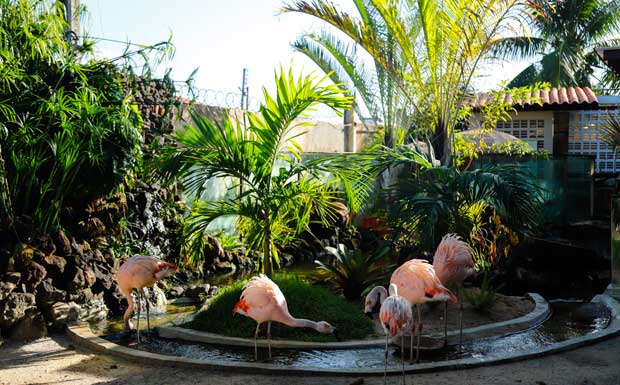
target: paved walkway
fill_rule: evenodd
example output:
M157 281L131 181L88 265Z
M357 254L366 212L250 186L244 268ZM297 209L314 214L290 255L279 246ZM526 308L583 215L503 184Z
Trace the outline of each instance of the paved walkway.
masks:
M71 385L80 384L191 385L203 384L216 385L261 385L276 384L299 385L347 385L352 383L378 385L383 383L382 377L355 378L299 377L238 374L227 372L144 366L74 347L63 334L25 344L8 344L0 348L0 385L45 384ZM506 384L559 385L620 385L620 336L609 340L568 352L522 362L457 371L430 373L407 376L407 385ZM401 384L401 378L397 376L388 377L388 384Z

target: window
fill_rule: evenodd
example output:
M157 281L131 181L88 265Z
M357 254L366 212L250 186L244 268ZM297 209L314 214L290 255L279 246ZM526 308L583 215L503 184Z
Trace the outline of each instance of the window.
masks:
M600 138L601 132L601 125L605 123L611 115L619 116L620 110L606 111L579 111L571 112L569 116L569 127L568 152L572 154L590 155L595 157L595 166L596 172L605 173L611 173L620 172L620 158L616 153L612 147L602 142Z
M507 133L516 137L517 138L526 142L534 149L538 151L543 151L545 148L545 120L541 119L516 119L503 122L498 122L496 129L499 131Z

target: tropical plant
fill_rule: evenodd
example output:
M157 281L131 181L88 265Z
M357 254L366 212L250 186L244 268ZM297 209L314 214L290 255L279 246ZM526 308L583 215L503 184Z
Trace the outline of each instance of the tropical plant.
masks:
M294 131L299 127L309 127L310 123L296 119L314 106L324 103L340 114L342 109L350 108L353 98L344 95L338 85L321 85L326 78L318 79L313 75L294 77L292 71L281 70L275 75L276 95L272 96L264 89L264 102L257 113L245 112L248 128L226 115L219 121L212 121L195 113L191 114L193 123L173 136L178 145L165 148L160 169L166 179L181 177L188 192L200 197L210 178L227 178L234 181L231 190L237 192L218 201L196 201L185 222L184 233L183 262L196 266L203 256L204 236L208 226L218 217L234 217L244 240L252 250L262 250L262 269L267 275L272 273L272 262L279 263L277 244L286 244L308 229L313 213L325 224L335 220L337 210L335 185L337 180L320 178L322 160L303 160L301 150L294 138L304 132Z
M620 45L620 39L617 35L620 31L620 4L614 0L531 0L528 5L530 10L524 13L531 30L530 35L502 37L493 42L493 53L500 59L535 60L512 80L508 86L520 86L542 81L549 82L553 87L590 85L596 68L602 68L602 64L594 52L595 47Z
M370 252L365 252L359 249L350 250L344 244L339 244L337 248L327 247L325 249L334 259L328 262L316 261L317 267L316 279L327 284L342 292L345 298L352 300L358 299L365 289L384 280L394 267L389 261L388 254L390 250L387 246L379 248Z
M395 200L391 209L393 226L399 234L419 236L413 240L424 250L432 251L445 233L456 233L469 240L472 232L483 226L485 210L490 206L501 218L503 223L517 234L530 234L535 232L541 220L541 191L530 175L517 165L492 165L469 171L461 171L457 169L442 167L424 169L402 178L392 189Z
M607 120L602 124L601 129L602 133L601 138L605 143L613 147L617 152L620 148L620 115L609 114Z
M84 209L85 205L95 197L103 196L121 188L139 168L141 156L140 116L124 89L124 83L131 82L131 68L118 66L110 61L89 59L93 44L86 38L76 47L66 40L65 33L68 27L62 16L62 3L57 1L11 0L0 0L0 123L0 196L3 216L29 215L42 231L61 224L62 217Z
M489 275L486 271L484 274L482 283L480 288L475 288L468 290L463 290L463 296L466 301L471 304L474 309L479 312L484 312L491 308L497 299L496 290L491 284Z
M504 33L521 25L522 17L516 10L524 6L529 1L515 0L448 0L388 1L382 0L354 1L361 16L356 18L338 9L333 3L325 1L299 1L283 6L283 12L299 12L319 18L342 32L358 47L366 52L374 62L375 66L394 86L387 88L399 96L392 100L404 100L406 108L403 114L411 114L409 132L419 138L431 138L436 152L443 165L451 164L453 135L455 126L461 117L459 112L480 64L490 53L491 43ZM389 108L400 108L401 104L387 101ZM338 62L350 67L354 61Z

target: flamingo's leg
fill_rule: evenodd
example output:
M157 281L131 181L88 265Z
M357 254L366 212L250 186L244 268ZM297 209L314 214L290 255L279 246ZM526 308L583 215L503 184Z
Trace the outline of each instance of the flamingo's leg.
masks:
M258 360L257 347L257 339L259 331L260 323L257 323L257 325L254 336L255 360L256 361Z
M389 335L386 330L386 338L384 354L384 385L388 384L387 383L387 377L386 379L387 372L387 368L388 350L388 337Z
M273 358L272 357L271 348L271 341L272 339L270 329L271 325L271 321L268 322L267 333L268 343L269 359Z
M405 378L404 359L404 353L405 355L404 346L404 330L405 329L401 330L401 353L402 373L402 377L403 385L405 385Z
M146 308L147 326L147 335L150 339L151 334L150 325L149 306L149 303L148 296L144 294L143 295L145 300ZM147 289L143 289L143 291L145 290Z
M413 315L412 317L411 322L411 326L410 345L410 356L409 361L413 361L413 342L416 332L416 327ZM418 306L414 305L414 308Z
M459 337L459 354L462 350L463 330L463 322L462 324L463 316L463 303L461 290L460 286L458 290L459 311L459 330L460 328Z
M417 308L418 320L418 333L417 338L416 359L416 363L419 363L420 343L420 338L422 333L423 325L421 316L421 312L420 305L417 305L416 308Z
M448 344L447 333L447 326L448 322L447 317L448 301L444 301L444 342L443 344L445 348Z
M137 297L138 301L137 312L137 324L136 328L137 336L137 343L140 344L140 322L141 302L141 297L142 293L141 290L137 290Z

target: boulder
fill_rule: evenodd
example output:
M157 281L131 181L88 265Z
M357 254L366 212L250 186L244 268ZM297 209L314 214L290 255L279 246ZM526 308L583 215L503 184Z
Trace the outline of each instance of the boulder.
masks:
M57 325L64 325L73 322L77 321L80 315L81 307L74 302L54 302L48 309L46 314L49 321Z
M85 286L91 288L89 287L93 286L96 281L96 276L94 272L90 267L86 266L83 270L84 274Z
M83 245L78 243L74 237L71 237L71 244L72 252L80 257L83 257L84 253L84 250Z
M55 252L56 250L56 246L51 236L46 234L37 238L36 243L38 245L39 249L43 251L46 254L51 254Z
M9 329L23 319L32 317L37 312L35 294L27 293L16 293L14 292L10 294L0 306L0 329Z
M18 285L21 279L21 274L18 272L9 272L0 277L0 301L8 297Z
M32 261L26 266L24 273L23 281L27 288L28 292L33 292L36 288L43 280L46 277L47 273L46 269L41 265L36 262Z
M10 330L9 335L11 339L22 341L28 341L33 340L47 336L47 328L43 317L40 312L35 312L32 316L23 318Z
M105 319L109 311L102 297L98 296L84 303L80 304L79 311L79 321L100 320Z
M65 267L67 262L66 262L65 258L60 257L52 254L48 254L50 255L45 256L41 262L44 267L46 268L48 275L55 278L60 276L64 273Z
M66 292L55 287L51 278L47 278L38 286L37 291L36 297L38 302L42 304L50 304L54 302L61 301L65 300L67 294Z
M184 292L184 288L181 286L172 286L169 292L169 296L173 298L177 298L182 296Z
M56 250L62 255L69 255L71 252L71 243L69 239L62 230L60 231L59 231L53 235L53 239L56 247Z
M183 293L184 296L192 298L199 298L202 296L207 296L209 292L210 288L210 284L202 284L198 285L193 285L186 289Z
M70 277L67 284L68 290L71 292L78 292L80 289L84 287L86 282L85 280L84 273L82 269L78 267L76 267L74 272Z

